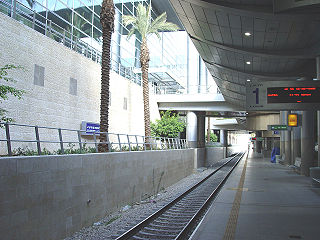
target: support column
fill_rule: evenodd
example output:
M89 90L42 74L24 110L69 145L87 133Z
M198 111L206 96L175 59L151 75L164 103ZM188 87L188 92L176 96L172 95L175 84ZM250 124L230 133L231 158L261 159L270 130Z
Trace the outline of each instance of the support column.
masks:
M317 142L318 144L318 167L320 167L320 111L317 111L317 120L318 136Z
M255 148L257 153L262 153L262 141L256 141L256 148ZM256 138L261 137L262 137L262 131L256 131Z
M301 158L301 128L300 126L298 127L293 127L292 134L292 163L294 166L296 158ZM301 115L301 112L299 111L294 112Z
M210 121L210 117L207 118L208 123L207 128L207 143L211 142L210 141L211 131Z
M220 130L220 142L223 148L223 153L225 159L227 156L228 139L228 131L226 130Z
M285 152L285 136L284 131L280 131L280 154L282 158ZM285 116L284 111L280 111L280 123L281 125L285 124L284 122L284 118Z
M197 124L198 126L197 131L198 129L197 138L197 147L200 148L204 148L205 146L205 112L198 112L197 115Z
M290 165L291 163L291 131L284 131L284 136L285 150L284 148L285 160L284 158L285 163ZM289 111L284 111L284 124L287 125L288 119L288 114L292 113Z
M197 138L198 140L197 131L197 123L198 123L197 119L197 115L193 112L188 112L187 115L187 122L186 133L186 137L188 142L188 146L191 148L196 148L197 146Z
M318 135L317 133L318 139L317 138L318 147L318 167L320 167L320 112L318 109L317 114L317 127L318 129L317 128ZM316 66L317 80L320 80L320 56L317 56L316 61Z
M228 140L227 136L228 136L227 130L220 130L220 142L223 147L227 147L228 144L227 141L228 143L227 138Z
M301 138L301 173L302 175L309 176L310 173L309 168L314 166L314 155L315 157L314 150L314 112L312 111L302 111L302 117Z

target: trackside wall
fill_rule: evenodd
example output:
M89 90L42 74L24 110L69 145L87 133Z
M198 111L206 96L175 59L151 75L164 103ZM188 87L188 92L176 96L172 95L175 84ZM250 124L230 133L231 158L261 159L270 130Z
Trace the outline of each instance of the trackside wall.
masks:
M60 239L67 236L83 227L91 225L107 214L114 212L122 206L135 202L157 193L162 188L173 184L192 173L194 161L194 149L182 150L108 153L75 155L45 156L0 158L0 236L4 239L43 239L44 235L48 239Z

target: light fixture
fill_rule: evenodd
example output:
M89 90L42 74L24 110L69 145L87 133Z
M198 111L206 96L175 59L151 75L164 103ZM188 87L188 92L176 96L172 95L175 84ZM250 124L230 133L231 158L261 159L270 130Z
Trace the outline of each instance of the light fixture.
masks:
M247 78L247 82L250 82L252 80L248 79Z
M251 33L249 32L245 32L244 35L249 37L250 35L251 37Z
M250 61L246 61L246 64L249 65L252 63Z

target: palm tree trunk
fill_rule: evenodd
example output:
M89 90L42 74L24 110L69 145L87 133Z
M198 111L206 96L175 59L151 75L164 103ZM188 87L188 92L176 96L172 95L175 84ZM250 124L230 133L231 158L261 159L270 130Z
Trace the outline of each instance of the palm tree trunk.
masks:
M150 58L149 55L149 51L146 38L145 38L143 39L142 40L141 49L140 60L142 72L142 82L143 92L144 112L144 118L145 136L151 136L150 119L149 95L148 75L149 63ZM146 139L146 143L150 143L149 139Z
M102 52L101 75L101 84L100 119L100 132L108 132L109 122L109 96L110 76L110 72L111 60L110 55L111 37L114 30L114 16L115 14L113 2L112 0L104 0L102 4L100 19L102 26L102 35L103 39ZM105 133L100 133L100 143L98 147L99 152L108 152L107 136Z
M207 134L207 142L209 143L211 139L210 137L211 137L210 121L210 117L208 117L208 121Z

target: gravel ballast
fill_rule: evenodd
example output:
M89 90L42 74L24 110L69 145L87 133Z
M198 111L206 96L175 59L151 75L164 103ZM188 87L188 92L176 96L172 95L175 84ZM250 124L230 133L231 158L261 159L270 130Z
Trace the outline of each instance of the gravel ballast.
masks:
M138 202L132 206L125 206L120 210L102 219L98 222L89 227L84 228L69 237L65 238L65 240L99 240L114 239L134 226L140 222L144 219L152 214L165 205L184 192L207 176L217 168L210 168L208 169L202 169L198 172L192 174L160 192L156 195L148 199L138 203Z

